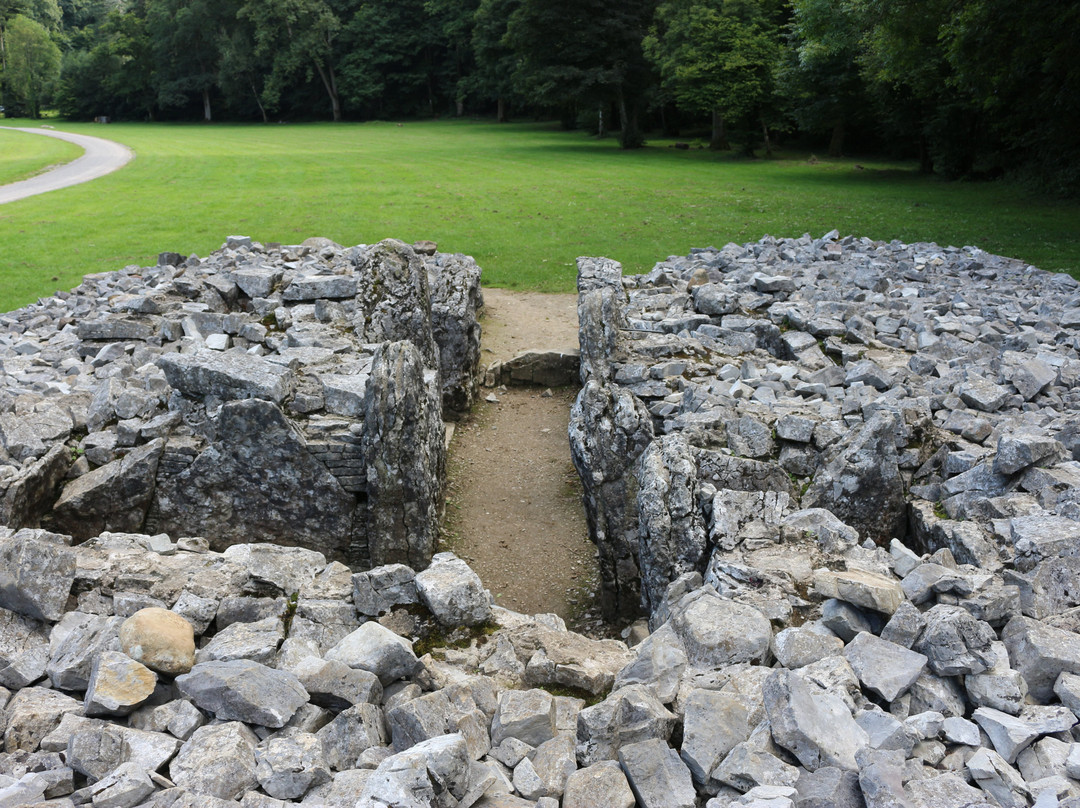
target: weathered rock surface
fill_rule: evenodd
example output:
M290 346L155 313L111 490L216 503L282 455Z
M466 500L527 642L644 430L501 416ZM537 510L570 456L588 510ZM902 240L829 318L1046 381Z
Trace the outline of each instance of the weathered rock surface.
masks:
M325 240L283 248L232 237L207 259L171 260L90 277L79 287L3 317L0 330L0 522L13 528L46 526L82 541L106 531L205 537L215 550L256 538L318 549L332 558L363 566L400 560L422 570L435 550L444 474L443 410L466 410L477 392L479 365L480 270L468 256L421 252L395 240L346 249Z

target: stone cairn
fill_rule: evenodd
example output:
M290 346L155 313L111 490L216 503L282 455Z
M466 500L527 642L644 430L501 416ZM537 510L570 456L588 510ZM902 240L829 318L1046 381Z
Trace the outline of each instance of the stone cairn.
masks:
M425 255L397 241L346 250L325 242L273 249L235 238L206 261L167 256L160 267L88 278L81 289L0 318L4 511L0 542L0 805L178 808L317 806L480 808L812 808L1080 805L1080 585L1080 469L1076 426L1080 289L1074 281L979 252L829 237L700 250L632 279L606 259L580 260L581 389L570 430L611 614L648 613L618 641L584 638L553 615L525 616L496 607L474 571L423 533L438 505L443 407L467 406L476 391L475 264L461 256ZM336 502L352 503L350 531L338 534Z

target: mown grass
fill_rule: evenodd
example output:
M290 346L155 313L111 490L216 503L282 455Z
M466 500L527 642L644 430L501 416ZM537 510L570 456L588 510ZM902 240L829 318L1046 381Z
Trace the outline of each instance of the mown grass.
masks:
M208 254L231 233L290 244L318 234L345 244L370 243L386 237L436 240L441 250L471 253L482 266L486 285L549 291L573 291L577 255L603 255L622 261L628 272L645 271L661 258L697 247L838 229L843 234L981 247L1050 269L1080 272L1080 205L1042 200L1005 183L979 184L947 183L918 175L910 164L818 159L791 153L772 160L746 160L696 149L678 151L662 140L641 151L621 152L612 138L600 141L547 125L436 121L403 123L254 125L56 124L57 128L109 137L135 149L136 159L123 170L90 183L0 207L0 312L76 284L84 274L152 262L159 251Z
M83 150L77 146L54 138L37 136L20 132L0 129L0 185L28 178L52 166L68 162L80 156ZM0 121L0 126L5 125L7 121Z

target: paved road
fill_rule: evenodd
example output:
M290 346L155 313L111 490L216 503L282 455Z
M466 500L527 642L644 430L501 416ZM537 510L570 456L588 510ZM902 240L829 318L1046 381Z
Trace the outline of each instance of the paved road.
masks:
M132 151L119 143L95 137L37 128L0 127L6 129L53 137L74 143L85 150L84 154L73 161L26 180L0 186L0 205L5 203L86 182L108 174L126 165L135 156Z

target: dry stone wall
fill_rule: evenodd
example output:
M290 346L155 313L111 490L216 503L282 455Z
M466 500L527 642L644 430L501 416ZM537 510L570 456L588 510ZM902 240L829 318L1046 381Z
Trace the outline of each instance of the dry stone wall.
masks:
M164 253L157 266L89 276L80 287L0 318L0 522L12 528L44 526L82 541L108 531L205 537L216 550L255 540L307 547L359 566L400 562L424 568L434 551L442 503L444 414L470 407L479 381L480 270L470 257L437 253L431 243L410 246L394 240L347 249L321 238L296 246L266 246L235 236L206 260Z

